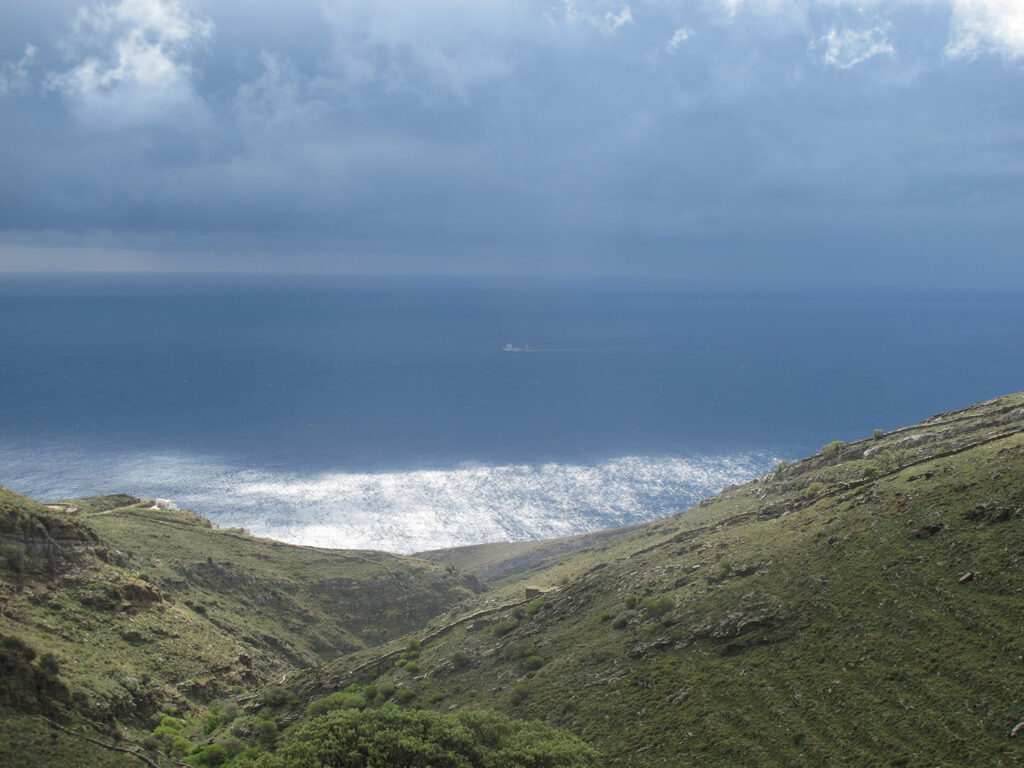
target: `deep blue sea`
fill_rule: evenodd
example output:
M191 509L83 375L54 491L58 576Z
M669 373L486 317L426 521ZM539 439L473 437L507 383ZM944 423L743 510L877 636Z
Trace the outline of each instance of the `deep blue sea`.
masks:
M635 284L289 276L75 275L0 275L0 484L42 500L121 491L151 498L166 497L226 525L246 526L256 534L307 544L413 551L465 543L569 534L672 514L727 485L767 472L780 458L801 458L834 439L851 440L1024 387L1024 295L745 293Z

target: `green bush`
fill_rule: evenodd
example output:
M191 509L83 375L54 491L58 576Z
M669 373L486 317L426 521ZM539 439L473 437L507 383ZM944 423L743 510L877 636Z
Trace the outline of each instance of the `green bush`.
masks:
M675 602L671 597L665 596L657 598L652 598L644 602L644 612L650 617L660 620L664 615L675 607Z
M219 714L220 720L224 725L229 724L237 717L239 708L235 702L231 701L223 701L218 704L217 710Z
M264 689L261 696L262 700L267 706L274 707L278 707L292 704L297 701L295 694L283 687L278 685L272 685Z
M518 626L518 622L513 619L505 619L494 624L491 629L495 636L500 637L512 631Z
M532 618L545 606L545 600L541 598L538 598L531 601L526 607L526 615Z
M312 718L337 709L349 709L354 708L361 709L365 707L367 703L363 694L342 691L334 693L313 702L306 707L306 714Z
M574 736L541 723L521 721L495 712L479 710L451 713L383 709L360 712L352 710L335 712L316 719L292 734L275 754L264 756L259 763L260 768L319 768L326 765L336 768L367 768L372 765L392 768L511 768L517 766L536 768L597 768L599 756L593 748Z
M220 719L217 713L211 712L205 716L203 723L203 735L209 735L220 726Z
M523 668L527 671L534 671L540 668L544 665L544 661L539 655L531 655L523 658Z
M236 737L229 735L225 735L218 738L215 743L224 748L229 758L236 756L245 750L245 743Z
M535 653L535 649L524 642L514 642L508 644L502 651L503 657L507 660L513 660L522 658Z
M400 704L407 704L416 696L415 691L408 688L398 688L394 694L394 700Z
M23 547L15 544L5 544L0 551L8 568L15 573L21 573L25 568L25 551Z
M38 660L37 665L41 672L47 677L52 679L57 677L59 673L59 665L54 654L48 652L41 655Z
M257 721L253 728L253 737L258 743L268 747L273 747L277 740L278 736L278 729L277 725L274 721L266 719L262 719Z
M224 747L219 744L213 744L201 748L196 752L187 758L188 763L195 766L219 766L225 762L229 757L228 751Z
M531 691L526 683L521 681L516 684L509 692L509 699L512 704L517 706L527 699Z
M160 727L171 729L177 732L180 732L184 726L184 721L178 718L169 715L161 718Z
M818 496L823 491L825 486L822 482L814 482L804 490L803 495L805 499L812 499Z
M180 735L176 735L170 739L170 743L166 745L166 750L170 755L180 757L185 755L192 751L192 742L188 739Z
M21 658L27 662L31 662L36 656L35 650L22 640L15 636L0 636L0 651L5 651L13 655Z
M845 446L844 442L839 440L835 440L822 447L820 454L825 457L828 458L838 457Z

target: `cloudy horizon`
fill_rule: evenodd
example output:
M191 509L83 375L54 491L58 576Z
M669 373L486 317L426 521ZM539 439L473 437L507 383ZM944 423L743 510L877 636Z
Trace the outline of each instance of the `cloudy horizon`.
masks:
M858 4L809 0L604 1L336 0L291 3L164 0L61 1L41 5L0 0L0 126L3 180L0 186L0 271L51 270L348 272L390 274L642 276L710 283L997 288L1024 279L1019 251L1024 170L1024 0L904 0Z

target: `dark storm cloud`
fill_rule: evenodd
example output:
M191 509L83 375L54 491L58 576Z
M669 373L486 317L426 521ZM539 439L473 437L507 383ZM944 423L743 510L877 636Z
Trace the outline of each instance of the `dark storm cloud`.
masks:
M706 281L813 283L836 278L867 284L895 280L933 285L999 285L1016 265L1024 144L1021 139L1024 5L1020 0L966 0L854 4L808 2L516 2L512 0L344 1L293 3L116 0L47 4L1 3L6 23L0 35L0 163L0 268L334 269L344 271L667 275Z

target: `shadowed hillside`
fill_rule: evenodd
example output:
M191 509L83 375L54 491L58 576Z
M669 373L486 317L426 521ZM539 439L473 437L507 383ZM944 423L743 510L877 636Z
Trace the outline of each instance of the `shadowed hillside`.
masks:
M85 718L114 735L123 724L150 727L150 718L165 714L190 715L286 672L384 641L422 626L430 617L483 588L477 581L440 564L377 552L329 551L254 538L239 530L220 530L193 512L150 509L151 503L124 496L66 500L46 506L0 488L0 541L3 547L0 593L0 638L5 644L4 668L8 678L0 704L23 713L42 714L65 721ZM14 747L8 741L0 746L0 756Z

